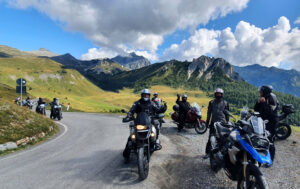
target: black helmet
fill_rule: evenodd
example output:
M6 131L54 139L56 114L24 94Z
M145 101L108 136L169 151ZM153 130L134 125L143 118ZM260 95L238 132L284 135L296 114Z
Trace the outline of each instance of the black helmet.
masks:
M273 86L264 85L260 87L259 90L261 92L262 92L264 97L265 97L271 94L273 88L271 87Z
M59 100L57 98L53 98L53 101Z
M148 98L143 97L144 94L149 94L149 97L151 95L151 91L148 89L143 89L141 92L141 96L144 102L145 101L150 101L150 97Z

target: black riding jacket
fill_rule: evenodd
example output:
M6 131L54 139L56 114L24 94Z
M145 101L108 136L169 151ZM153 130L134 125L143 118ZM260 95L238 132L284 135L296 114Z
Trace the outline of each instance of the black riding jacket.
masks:
M189 102L187 101L180 101L179 98L176 100L176 102L179 106L179 112L180 114L184 114L185 115L191 108L191 106Z
M152 101L145 101L141 99L137 101L136 101L131 108L128 114L129 117L133 115L134 115L134 113L146 112L149 116L151 116L155 114L163 113L167 110L167 106L163 106L159 107Z
M267 102L257 102L255 105L254 110L260 113L262 119L271 121L275 119L276 116L277 118L279 103L275 94L272 93L265 97L266 101Z
M229 112L229 105L227 101L222 98L223 99L215 99L209 102L209 104L207 114L207 119L206 123L208 124L210 123L212 124L216 122L225 122L225 123L229 121L229 116L227 116L224 114L224 110L228 110Z

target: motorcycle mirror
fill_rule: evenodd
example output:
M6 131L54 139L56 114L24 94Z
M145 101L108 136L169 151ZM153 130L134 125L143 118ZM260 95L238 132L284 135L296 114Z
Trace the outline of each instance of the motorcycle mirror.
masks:
M264 120L264 123L267 124L269 123L269 120Z
M206 107L204 106L206 105L202 105L202 108Z
M126 112L123 108L121 111L122 113L126 113Z

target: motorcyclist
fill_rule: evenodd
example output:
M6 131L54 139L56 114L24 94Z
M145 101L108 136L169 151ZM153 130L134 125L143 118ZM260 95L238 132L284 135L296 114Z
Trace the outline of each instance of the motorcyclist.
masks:
M183 128L186 117L187 112L191 109L191 105L190 104L187 100L187 96L186 94L182 95L182 99L180 102L180 96L181 95L177 94L177 98L176 102L179 106L179 119L178 132L180 132Z
M42 104L46 104L46 102L42 99L44 98L39 97L37 104L36 111L37 113L38 109L38 106Z
M227 123L229 120L229 116L224 113L225 109L229 111L229 105L227 101L225 100L224 99L224 90L220 88L218 88L214 91L215 99L210 101L208 107L207 116L206 125L209 129L209 134L208 141L206 147L206 155L205 157L207 158L210 151L210 136L215 133L214 127L214 123L217 122L222 122Z
M54 106L56 106L60 105L58 98L53 98L53 101L49 104L51 105L51 109L50 118L52 118L54 111Z
M150 100L151 93L149 89L143 89L141 92L141 98L133 104L133 105L128 113L126 118L124 119L130 119L135 113L138 114L141 112L146 112L149 116L153 116L156 113L164 113L167 109L167 107L166 102L161 108L157 107L155 103ZM130 156L130 149L128 144L131 139L130 136L123 152L123 157L124 155L125 160L128 160ZM157 132L157 138L155 148L155 150L160 150L162 147L158 138L159 134L159 125L154 124L155 127Z
M158 93L156 91L153 95L152 101L156 104L157 107L161 108L162 104L162 99L158 97ZM162 117L162 122L165 123L165 121Z
M258 101L256 103L254 109L255 111L259 112L263 120L268 120L268 123L266 124L266 128L270 133L271 134L269 138L270 142L272 143L270 146L270 152L272 160L275 158L275 149L274 142L275 130L279 122L278 111L279 106L279 102L277 99L276 95L272 93L272 87L270 86L264 85L259 88L260 93L260 97Z

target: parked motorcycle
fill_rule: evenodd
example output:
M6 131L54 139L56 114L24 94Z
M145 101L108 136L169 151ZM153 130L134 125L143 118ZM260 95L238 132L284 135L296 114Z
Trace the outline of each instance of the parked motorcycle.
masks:
M200 134L204 134L207 130L207 128L204 120L202 120L202 112L200 106L195 102L193 103L192 104L192 108L187 112L186 119L184 124L184 128L189 128L187 129L194 128L197 133ZM173 108L174 112L172 113L171 114L172 120L179 126L180 119L179 116L179 107L178 105L174 105Z
M263 165L269 166L272 165L271 156L269 150L270 143L268 139L269 133L265 129L265 123L258 113L245 112L241 115L247 115L236 123L226 123L216 122L214 125L215 133L210 138L211 143L210 158L210 164L212 169L216 172L223 168L228 176L231 180L237 181L237 189L248 189L253 188L264 189L268 188L265 178L259 168ZM231 116L231 114L226 110L226 114Z
M148 114L144 112L140 112L136 117L127 118L123 118L123 122L131 122L129 123L130 133L130 137L131 139L128 144L130 149L131 149L131 153L133 153L137 154L138 171L140 180L142 180L146 179L149 173L149 167L150 157L153 152L154 152L155 146L155 142L157 137L155 128L152 124L152 118L148 116ZM125 113L124 111L121 112Z
M279 123L276 129L276 134L275 134L277 139L281 140L285 140L286 139L290 136L292 131L291 127L287 122L286 124L286 119L290 114L295 113L295 109L293 105L291 104L284 104L282 107L282 111L280 115L279 116Z
M33 102L31 100L27 100L23 102L23 106L28 107L30 109L34 108L33 107Z
M38 113L46 116L46 104L41 104L37 106L36 111Z
M51 111L50 118L52 119L56 119L57 118L59 120L63 119L62 118L62 106L60 105L54 105L52 108L54 109Z

